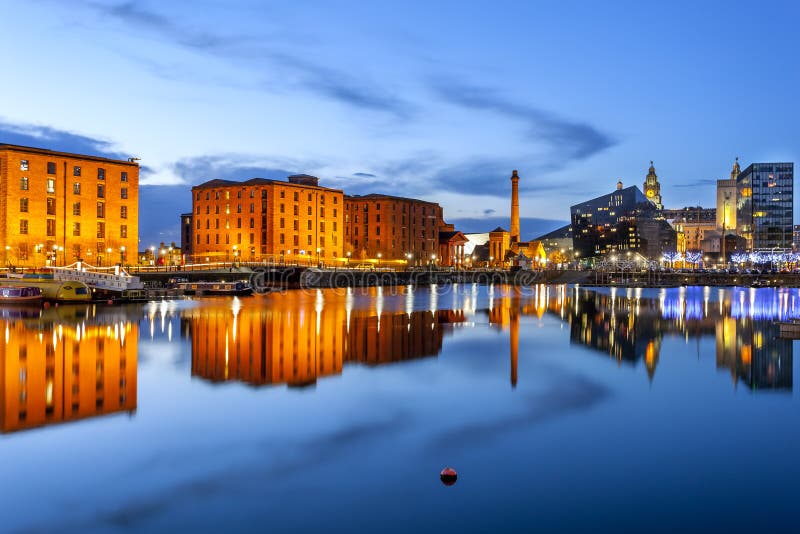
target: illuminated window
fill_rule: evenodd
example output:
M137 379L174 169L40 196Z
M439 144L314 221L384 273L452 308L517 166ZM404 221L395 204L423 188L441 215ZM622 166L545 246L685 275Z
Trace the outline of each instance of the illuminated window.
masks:
M96 236L98 239L105 238L105 223L103 222L98 222L97 225L97 236Z
M19 233L22 234L28 234L28 221L21 218L19 228Z
M52 198L47 198L46 205L46 211L48 215L55 215L56 213L56 209L55 198L50 197Z
M105 196L105 188L103 184L98 184L97 187L97 197L100 198L104 198Z
M120 228L120 234L121 238L127 238L127 225L121 225Z
M19 211L22 213L27 213L28 211L28 198L20 198L20 207Z
M47 178L46 183L46 191L49 195L55 193L55 179L51 178Z
M78 177L82 176L81 175L81 167L79 166L74 166L73 169L73 176Z
M20 189L23 190L27 190L29 189L29 185L28 178L26 177L21 177L20 180Z
M20 170L23 171L28 171L29 169L29 164L28 160L22 159L24 160L20 160Z
M75 236L80 236L80 223L78 222L74 222L73 225L72 235Z
M97 217L100 218L104 218L105 216L105 204L102 202L98 202L97 205Z
M80 195L81 193L81 184L78 182L74 182L73 185L73 194L76 195Z
M47 219L46 222L46 234L48 237L55 236L55 220L53 219Z

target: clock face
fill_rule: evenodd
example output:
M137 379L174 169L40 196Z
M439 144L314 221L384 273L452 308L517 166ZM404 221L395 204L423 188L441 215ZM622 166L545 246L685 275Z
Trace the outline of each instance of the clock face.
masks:
M654 196L654 191L652 189L647 191L647 196L651 198Z

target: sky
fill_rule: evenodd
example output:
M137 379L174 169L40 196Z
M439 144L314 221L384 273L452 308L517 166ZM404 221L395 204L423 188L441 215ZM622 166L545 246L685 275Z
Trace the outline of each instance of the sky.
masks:
M760 2L418 1L391 2L311 1L0 0L6 24L0 34L5 72L0 88L0 141L82 153L141 158L140 245L179 240L179 214L191 210L190 186L212 179L283 178L296 172L317 175L321 185L340 188L351 194L382 193L416 197L441 203L447 221L470 233L508 225L511 170L519 169L523 239L554 229L569 219L569 205L612 191L617 181L641 187L651 159L655 162L665 207L715 206L715 180L728 177L733 162L795 161L800 153L796 27L800 5L790 2Z

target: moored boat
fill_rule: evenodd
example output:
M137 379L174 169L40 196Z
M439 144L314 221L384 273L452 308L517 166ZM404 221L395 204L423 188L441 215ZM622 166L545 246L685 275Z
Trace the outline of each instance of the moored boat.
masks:
M40 304L43 300L42 290L38 287L9 285L0 285L0 305L31 305Z
M61 302L87 302L91 300L91 292L89 287L85 283L76 281L68 281L56 280L46 276L28 277L27 275L20 278L8 278L2 281L2 285L6 287L31 287L40 289L43 300Z
M240 296L252 294L253 289L245 282L238 281L236 282L183 282L177 284L177 289L181 290L188 295L221 295Z

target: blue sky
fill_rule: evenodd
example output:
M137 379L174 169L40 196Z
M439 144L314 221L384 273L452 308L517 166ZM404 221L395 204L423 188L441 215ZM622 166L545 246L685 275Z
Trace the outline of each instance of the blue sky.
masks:
M142 158L141 245L178 239L178 214L192 206L188 186L213 178L283 177L300 171L320 176L321 183L355 193L378 192L416 196L441 202L448 220L469 219L466 230L490 229L508 219L511 169L520 170L523 232L528 237L558 225L540 220L568 220L568 205L610 191L618 179L641 186L651 158L655 163L667 207L714 203L714 180L728 176L735 155L744 162L798 159L797 46L794 34L800 8L788 2L640 2L426 1L387 2L323 1L108 1L2 0L5 80L0 85L0 141Z

